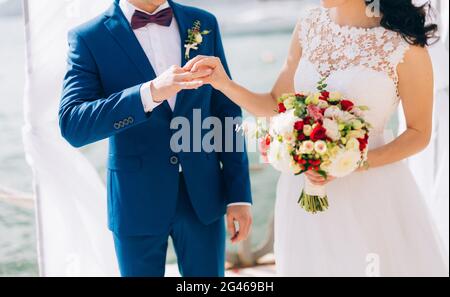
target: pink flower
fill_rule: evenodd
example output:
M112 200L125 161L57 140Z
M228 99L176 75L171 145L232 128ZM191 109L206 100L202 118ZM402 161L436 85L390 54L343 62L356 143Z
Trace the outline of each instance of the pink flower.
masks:
M308 114L316 121L322 120L324 116L322 112L321 107L320 109L317 105L311 104L307 107Z

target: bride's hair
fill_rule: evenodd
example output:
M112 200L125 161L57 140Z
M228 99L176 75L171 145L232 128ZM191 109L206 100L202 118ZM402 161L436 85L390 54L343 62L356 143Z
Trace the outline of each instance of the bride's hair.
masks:
M433 43L432 40L438 40L437 34L438 26L433 23L428 23L428 16L432 9L429 0L423 6L415 6L412 0L378 0L380 4L380 11L382 15L381 20L381 26L387 29L398 33L410 44L424 47ZM365 0L367 4L373 3L374 0Z

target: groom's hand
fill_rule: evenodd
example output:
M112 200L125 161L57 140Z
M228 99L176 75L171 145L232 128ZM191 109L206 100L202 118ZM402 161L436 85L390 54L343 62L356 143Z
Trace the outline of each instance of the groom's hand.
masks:
M177 66L173 66L152 81L150 86L151 90L152 97L155 102L161 102L170 98L174 96L182 90L187 89L196 89L202 86L204 83L201 79L209 76L213 71L209 69L204 69L195 73L185 71L181 67Z
M238 243L242 241L247 239L251 231L252 224L253 220L251 210L251 206L243 205L232 205L228 207L227 214L227 229L231 236L232 243Z

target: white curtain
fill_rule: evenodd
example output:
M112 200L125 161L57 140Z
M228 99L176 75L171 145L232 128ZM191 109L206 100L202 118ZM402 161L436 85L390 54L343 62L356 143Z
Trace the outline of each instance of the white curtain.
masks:
M449 248L449 137L449 52L448 45L449 23L449 0L433 0L432 3L437 8L439 13L436 20L440 26L440 32L441 40L436 44L430 47L430 52L433 62L435 81L435 94L433 126L433 131L431 143L426 150L408 160L408 163L425 198L430 208L444 243L448 252ZM404 116L401 108L399 112L400 124L400 133L406 129Z
M40 272L42 276L117 276L118 272L111 235L106 226L106 193L105 188L95 169L80 152L72 148L61 138L58 126L58 107L66 64L67 48L67 33L69 29L97 15L108 8L112 0L24 0L27 46L27 77L25 95L25 125L23 131L24 141L27 159L33 170L35 179Z

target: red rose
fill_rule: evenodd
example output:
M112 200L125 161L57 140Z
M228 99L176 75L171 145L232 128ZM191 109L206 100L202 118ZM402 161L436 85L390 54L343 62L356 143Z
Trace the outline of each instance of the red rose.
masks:
M287 111L286 107L285 107L284 103L279 103L278 107L278 111L279 113L283 113Z
M360 151L362 152L367 148L368 144L369 136L366 134L365 138L360 138L358 139L360 146Z
M271 139L269 135L267 136L266 137L265 141L267 146L270 146L271 142Z
M310 137L312 141L315 141L322 140L326 139L326 129L320 124L316 126L311 133Z
M304 122L302 121L297 121L294 126L295 130L300 131L302 131L304 127Z
M303 133L304 132L300 132L299 134L298 132L297 140L299 141L303 141L307 138L306 137Z
M303 121L304 123L310 125L308 124L312 124L311 121L312 121L312 117L308 116L306 116Z
M324 92L321 92L321 96L320 99L326 101L328 101L330 94L330 93L326 91L322 91Z
M348 100L342 100L340 103L343 110L345 111L349 111L354 107L354 103Z

